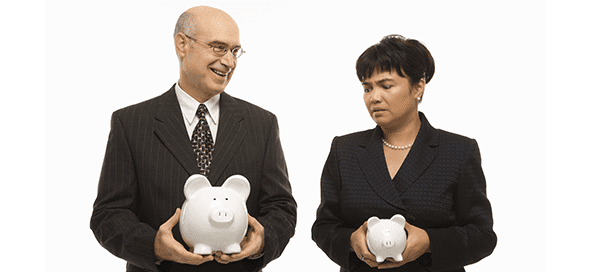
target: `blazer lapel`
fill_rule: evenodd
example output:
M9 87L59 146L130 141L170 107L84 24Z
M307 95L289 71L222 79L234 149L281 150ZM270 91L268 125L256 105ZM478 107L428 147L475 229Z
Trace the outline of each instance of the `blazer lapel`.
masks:
M367 181L376 193L383 199L392 205L404 211L407 211L401 197L408 188L417 180L433 161L436 156L436 149L432 147L438 146L438 133L429 123L425 116L420 112L421 125L420 130L413 146L393 180L391 180L387 167L383 151L381 139L383 135L381 128L377 126L373 131L373 133L360 144L361 150L358 155L359 163Z
M175 92L174 85L168 92L164 93L161 97L160 103L155 113L155 132L164 144L187 172L191 174L200 172L195 161L196 158L186 131L186 127L182 119L182 115L178 101Z
M239 106L234 98L225 93L222 93L220 99L220 114L218 131L214 149L213 158L211 165L211 171L209 174L209 180L211 184L217 186L223 184L224 180L219 180L223 172L233 157L244 138L247 129L242 122L245 118L243 111Z
M380 127L376 127L370 137L367 137L364 142L360 144L361 151L358 154L359 163L368 183L379 196L386 201L397 208L406 211L405 207L398 192L396 187L392 186L392 182L388 171L383 151L381 140L383 133Z
M420 111L421 126L415 142L395 177L394 177L393 181L398 192L401 195L417 180L433 161L436 156L436 149L432 147L438 146L438 134L434 128L429 123L425 116Z

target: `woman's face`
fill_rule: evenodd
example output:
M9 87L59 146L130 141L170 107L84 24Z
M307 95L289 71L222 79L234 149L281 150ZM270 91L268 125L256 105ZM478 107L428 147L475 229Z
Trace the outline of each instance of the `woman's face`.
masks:
M401 77L395 70L382 72L376 68L372 75L368 78L361 82L364 90L364 98L365 104L370 115L377 124L383 128L398 128L411 121L411 117L417 113L417 106L420 98L423 92L425 83L422 79L417 83L412 86L408 77Z

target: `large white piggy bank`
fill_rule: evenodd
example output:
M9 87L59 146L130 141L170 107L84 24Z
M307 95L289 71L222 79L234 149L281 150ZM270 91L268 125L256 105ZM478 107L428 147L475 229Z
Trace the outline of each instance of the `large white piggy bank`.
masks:
M406 234L404 229L405 223L405 218L401 215L397 214L390 219L384 219L382 220L377 217L371 217L367 223L367 231L366 235L367 239L367 245L371 253L376 256L376 261L380 263L384 261L387 257L392 257L395 261L399 262L403 260L402 255L406 245Z
M240 175L235 175L228 178L221 187L213 187L205 176L197 174L188 177L184 187L184 192L186 199L183 204L179 224L181 236L187 245L192 246L194 254L207 255L215 251L221 251L226 254L241 253L240 243L245 236L248 224L248 215L245 203L250 192L250 185L247 179Z

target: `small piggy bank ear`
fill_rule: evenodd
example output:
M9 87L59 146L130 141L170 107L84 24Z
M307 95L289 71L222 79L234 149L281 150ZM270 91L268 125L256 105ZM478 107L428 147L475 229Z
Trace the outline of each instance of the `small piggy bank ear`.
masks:
M369 219L367 222L367 227L368 229L372 229L375 225L379 224L380 220L378 217L374 216L370 218Z
M233 175L227 179L221 187L226 189L230 189L235 191L236 192L242 197L244 201L246 201L249 195L250 191L250 186L249 182L244 176L240 175Z
M397 214L393 216L390 220L398 224L403 227L404 225L405 227L405 222L406 222L405 218L401 215L399 214Z
M195 174L191 176L187 179L187 180L184 187L184 192L185 196L187 199L191 198L194 194L196 192L199 190L206 188L210 188L211 186L210 182L208 181L207 177L204 176L199 174Z

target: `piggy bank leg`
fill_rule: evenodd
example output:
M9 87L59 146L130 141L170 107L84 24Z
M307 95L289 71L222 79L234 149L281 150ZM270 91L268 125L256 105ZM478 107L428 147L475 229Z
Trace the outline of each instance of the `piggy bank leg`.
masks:
M379 263L381 263L386 259L382 256L376 256L376 261Z
M203 244L196 244L194 247L194 251L192 251L196 254L203 255L209 255L213 252L211 247L207 245Z
M241 248L239 244L238 243L234 243L229 245L223 250L223 253L228 254L232 254L241 252Z
M398 262L404 261L403 260L403 258L401 253L400 253L395 256L393 256L393 259Z

